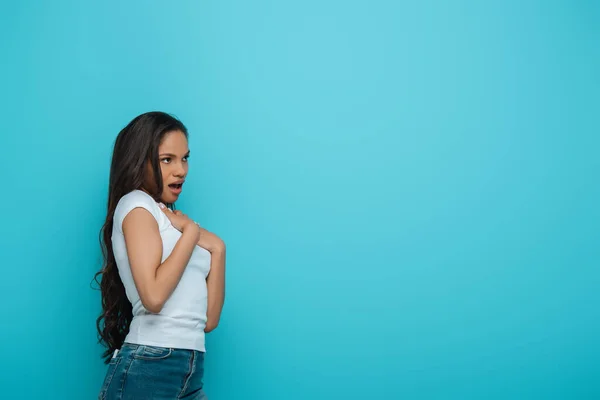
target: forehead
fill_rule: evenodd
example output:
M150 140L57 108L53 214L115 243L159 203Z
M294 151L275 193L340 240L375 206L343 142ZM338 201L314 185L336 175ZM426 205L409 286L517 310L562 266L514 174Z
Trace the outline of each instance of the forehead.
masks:
M173 131L166 134L163 138L159 146L159 153L172 153L174 154L179 153L188 153L188 142L186 137L183 132L179 131Z

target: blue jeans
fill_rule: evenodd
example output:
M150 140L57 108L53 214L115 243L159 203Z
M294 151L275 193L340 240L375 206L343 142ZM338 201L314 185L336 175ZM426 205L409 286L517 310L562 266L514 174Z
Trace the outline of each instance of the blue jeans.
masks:
M175 400L179 399L194 400L207 400L203 391L204 353L198 351L147 346L125 343L117 354L111 359L98 399L103 400Z

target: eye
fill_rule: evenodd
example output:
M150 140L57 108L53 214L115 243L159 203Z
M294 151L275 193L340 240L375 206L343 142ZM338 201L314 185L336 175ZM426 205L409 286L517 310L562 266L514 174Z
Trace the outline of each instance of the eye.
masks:
M183 157L183 160L184 162L188 162L189 158L189 154L188 156Z
M166 158L162 158L161 161L162 162L167 164L171 162L171 158L169 157L164 157Z

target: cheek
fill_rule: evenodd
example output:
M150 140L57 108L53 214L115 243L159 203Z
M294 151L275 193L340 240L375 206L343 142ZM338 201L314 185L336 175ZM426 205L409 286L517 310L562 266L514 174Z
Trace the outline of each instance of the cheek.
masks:
M169 170L169 166L164 164L161 164L161 169L163 185L169 176L170 171Z

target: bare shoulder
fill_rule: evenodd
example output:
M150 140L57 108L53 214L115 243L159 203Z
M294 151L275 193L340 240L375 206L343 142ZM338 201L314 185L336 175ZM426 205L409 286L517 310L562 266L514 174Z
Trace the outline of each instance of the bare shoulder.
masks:
M151 196L144 192L139 190L135 190L123 196L119 201L116 207L114 215L114 222L121 233L124 233L125 225L130 225L132 221L137 221L135 224L143 223L147 226L153 225L157 225L160 220L160 214L161 212L157 204ZM144 222L147 218L149 220L144 223Z

